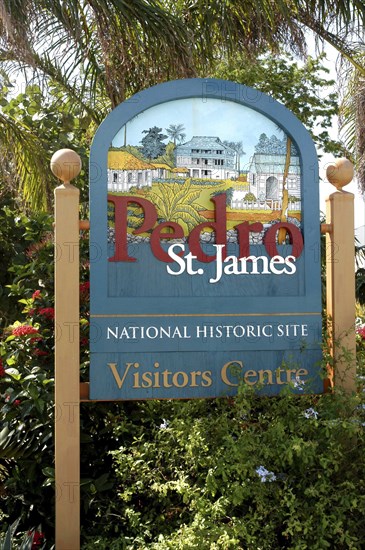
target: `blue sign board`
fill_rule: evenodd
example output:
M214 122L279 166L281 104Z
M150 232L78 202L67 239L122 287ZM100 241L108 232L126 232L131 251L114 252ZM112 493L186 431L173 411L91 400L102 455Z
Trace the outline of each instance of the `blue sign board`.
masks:
M137 94L114 109L96 132L90 154L90 316L90 398L103 400L165 398L207 398L235 394L240 383L251 386L262 395L275 395L288 385L297 393L319 393L324 390L320 371L321 349L321 289L319 251L320 243L318 164L314 145L307 131L291 112L267 95L236 83L210 79L188 79L159 85Z

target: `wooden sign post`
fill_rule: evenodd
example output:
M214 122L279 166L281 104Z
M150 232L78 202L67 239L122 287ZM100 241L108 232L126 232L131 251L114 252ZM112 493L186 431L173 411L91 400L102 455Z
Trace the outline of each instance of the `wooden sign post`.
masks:
M351 392L356 390L356 359L355 316L355 281L354 270L355 266L354 219L354 195L341 189L352 181L354 172L352 163L344 158L337 160L327 168L327 180L336 187L337 191L330 195L326 202L326 221L329 227L326 238L326 288L327 312L331 337L331 344L334 363L334 385L347 391Z
M52 172L64 183L55 189L55 472L56 494L56 550L78 550L80 546L80 423L79 404L80 400L79 319L79 190L70 183L81 171L81 158L72 150L64 149L54 153L51 162Z

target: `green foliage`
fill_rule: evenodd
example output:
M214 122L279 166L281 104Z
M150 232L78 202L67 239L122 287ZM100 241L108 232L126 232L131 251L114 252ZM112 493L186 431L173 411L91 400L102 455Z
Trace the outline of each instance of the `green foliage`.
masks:
M12 264L9 269L13 280L9 287L11 298L17 299L19 307L14 310L20 320L14 321L2 331L0 346L0 456L1 481L0 492L5 500L1 500L1 507L6 503L4 512L13 521L20 516L25 526L41 522L50 530L53 523L54 501L54 488L52 484L54 454L53 441L54 401L54 356L53 261L54 248L51 236L52 226L50 216L44 213L40 213L33 217L18 216L15 225L11 225L11 235L21 234L18 253L12 257ZM81 321L82 336L86 339L88 323L84 317ZM10 209L7 213L9 220L14 221L14 214ZM82 286L81 299L86 298L86 289ZM83 362L88 360L85 351L82 355ZM5 310L5 318L12 316ZM83 342L84 350L88 342Z
M172 167L175 167L175 160L174 151L176 146L175 146L173 142L169 142L166 146L166 149L164 154L156 158L155 161L157 163L164 163Z
M233 197L234 191L233 187L229 187L224 190L224 192L226 196L226 204L229 208L231 206L231 202ZM211 194L212 197L220 195L222 192L223 191L219 191Z
M52 219L49 214L42 212L29 216L17 209L12 198L6 195L1 203L2 209L2 218L0 226L0 254L3 261L0 266L0 309L3 327L15 320L21 311L17 297L30 297L33 292L39 285L47 286L48 292L53 293L53 234Z
M172 139L172 142L175 149L177 142L182 143L186 137L186 135L184 132L185 128L183 124L179 123L181 124L170 124L168 128L166 128L166 132L168 136Z
M365 268L358 268L356 271L355 281L356 295L357 298L361 304L365 304Z
M216 549L261 548L276 550L283 548L302 549L360 549L365 526L364 465L364 404L359 397L347 397L339 393L320 396L295 396L289 393L277 398L258 398L249 390L243 387L237 399L206 401L140 403L134 407L138 410L127 424L115 428L115 434L124 440L120 449L112 453L118 476L114 505L115 509L114 534L100 543L100 548L141 549ZM83 547L91 548L95 538Z
M221 185L223 180L219 179L211 180L213 179L197 178L191 178L191 180L190 180L193 185L208 186Z
M54 152L62 148L72 147L82 158L84 168L75 183L83 190L84 184L87 180L87 151L90 146L92 122L90 116L76 105L58 88L50 82L49 92L46 96L38 86L32 85L27 86L24 92L19 94L15 97L11 97L8 88L1 88L0 93L0 118L3 117L3 124L16 126L17 130L13 138L13 143L6 143L6 154L1 156L0 169L3 179L10 170L14 175L15 182L14 167L18 175L20 188L13 189L19 196L22 192L26 205L37 210L48 210L52 203L53 187L60 182L54 178L49 168L50 159ZM0 147L4 140L0 140ZM14 165L8 160L13 160ZM83 195L82 200L87 198Z
M365 245L361 246L360 247L356 241L355 248L356 271L355 274L355 284L356 298L360 304L365 305L365 270L364 266L365 256Z
M330 138L329 132L333 119L338 113L338 103L337 94L332 91L323 96L323 90L330 88L334 85L334 81L328 79L328 69L323 66L324 54L315 59L309 56L305 63L299 63L289 54L282 53L278 55L263 55L256 59L250 59L244 54L238 54L235 59L228 61L224 60L219 63L215 72L216 77L232 80L255 88L270 95L283 104L297 116L310 132L316 144L325 151L339 156L344 153L343 146Z
M25 217L14 210L14 202L10 196L7 194L1 198L0 205L2 213L0 228L0 256L2 260L0 264L0 324L2 328L15 319L19 310L16 299L10 297L6 287L12 280L12 275L7 271L15 256L23 255L26 244L23 240L23 233L24 233L22 221Z
M166 150L166 145L162 142L168 136L161 133L162 128L158 128L156 125L148 130L143 130L142 133L146 135L142 138L141 143L142 143L141 152L145 158L151 160L160 157L165 154Z
M153 178L153 183L170 184L178 184L182 185L185 183L186 179L187 178L179 177L176 177L172 178Z
M288 200L289 204L291 203L295 203L300 201L301 199L298 197L291 195L289 195Z
M156 191L149 190L146 197L154 203L157 209L159 218L165 221L177 222L184 225L190 231L196 225L204 221L204 218L199 214L199 210L204 208L196 202L200 196L200 191L192 188L191 180L188 178L182 185L178 183L160 183L159 188L160 193Z
M22 516L32 522L41 520L47 523L51 520L53 489L46 481L53 464L53 416L54 405L53 398L54 380L52 359L53 341L53 308L48 307L48 296L40 294L33 299L24 300L29 320L25 323L16 322L5 330L0 349L2 370L0 379L1 411L0 438L0 459L7 472L2 490L5 496L13 496L7 499L6 513L14 517ZM44 498L47 502L47 509L43 506Z

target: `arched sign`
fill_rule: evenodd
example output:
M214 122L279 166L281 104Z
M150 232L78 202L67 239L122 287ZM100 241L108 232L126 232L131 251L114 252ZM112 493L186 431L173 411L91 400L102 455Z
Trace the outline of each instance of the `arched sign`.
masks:
M267 95L236 83L210 79L189 79L161 84L137 94L114 109L96 132L90 154L90 205L91 337L90 398L104 400L162 398L201 398L235 394L240 383L254 387L260 394L275 395L289 384L295 392L321 392L324 384L320 375L321 341L320 223L319 218L318 163L314 145L307 131L291 112Z

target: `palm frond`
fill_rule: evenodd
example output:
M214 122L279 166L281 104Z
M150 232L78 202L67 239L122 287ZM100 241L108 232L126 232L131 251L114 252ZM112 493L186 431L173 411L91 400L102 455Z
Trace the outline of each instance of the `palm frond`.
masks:
M194 207L190 205L186 204L187 205L181 205L179 209L176 212L175 217L176 221L180 220L184 222L188 225L193 224L193 223L198 224L207 220L199 214L198 210Z
M18 187L23 194L25 201L33 208L39 210L45 210L49 206L48 201L51 191L50 186L49 157L43 145L35 135L27 127L0 112L0 143L6 144L7 148L8 154L14 164L14 173L18 180Z
M13 459L30 456L38 446L35 434L29 435L20 433L15 429L11 429L7 426L5 426L0 433L0 458L4 459Z

